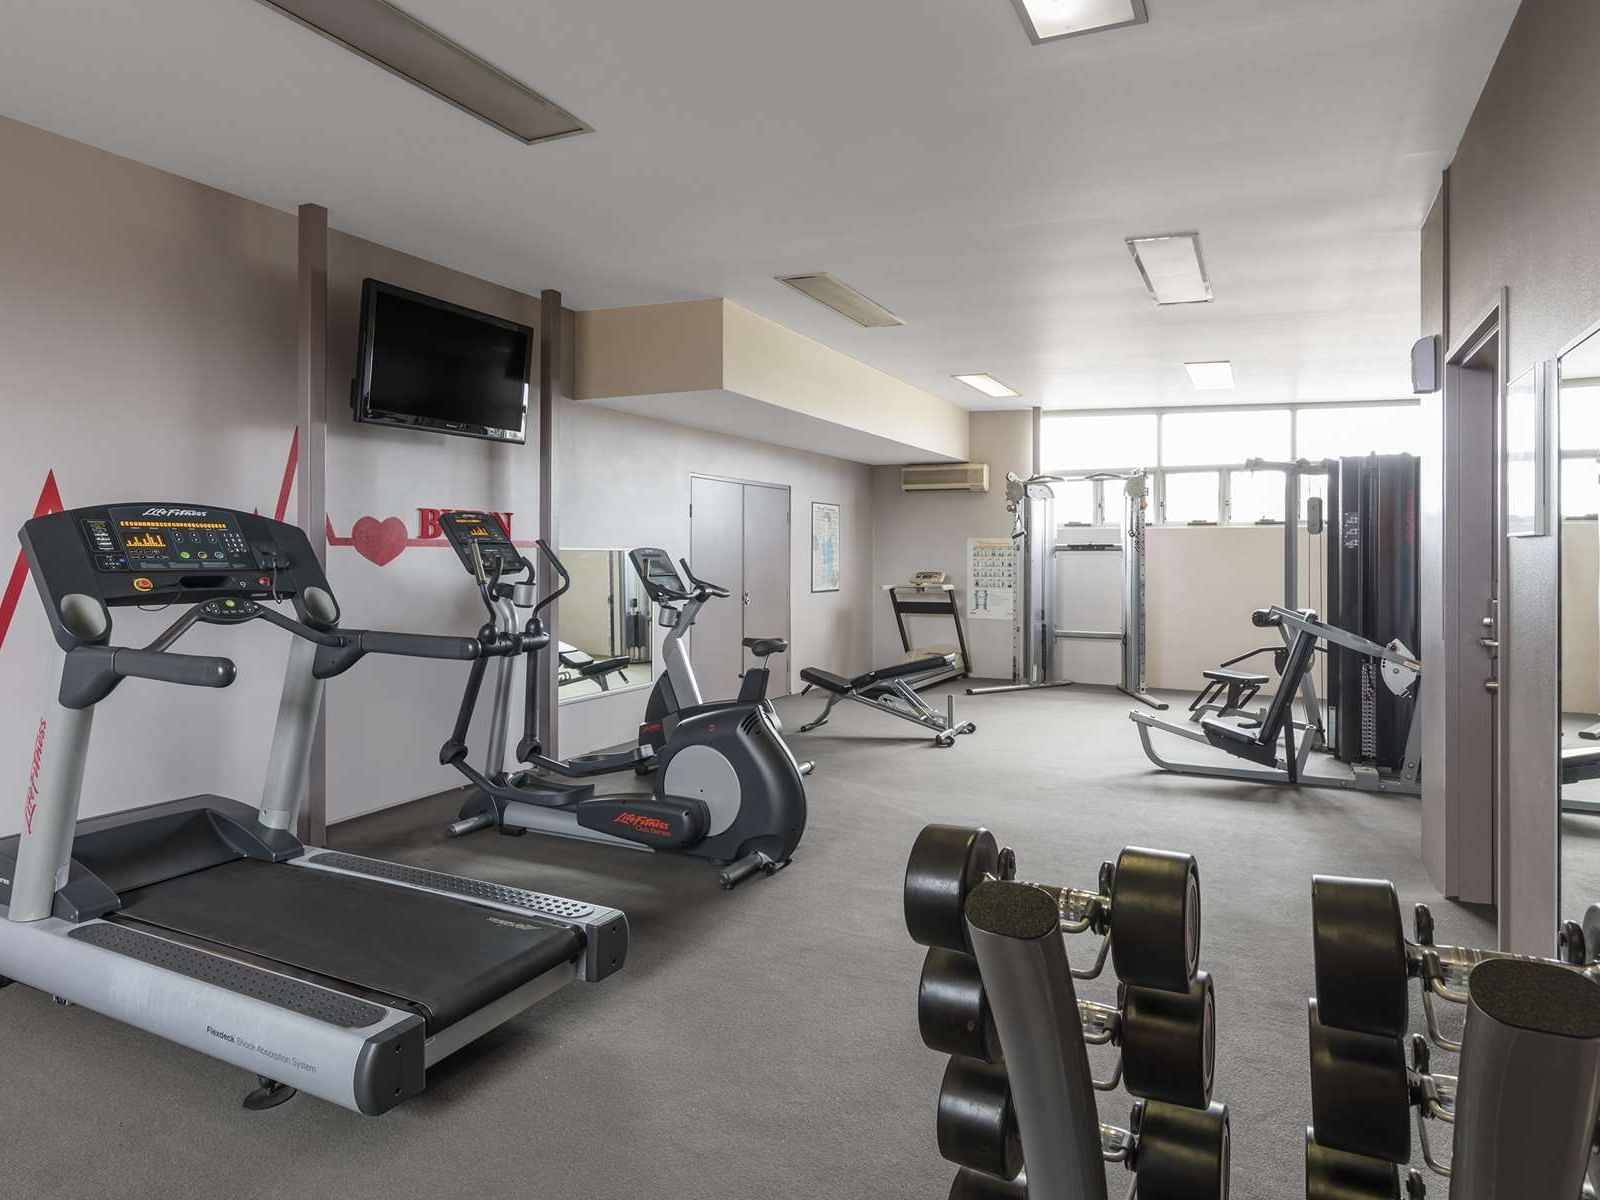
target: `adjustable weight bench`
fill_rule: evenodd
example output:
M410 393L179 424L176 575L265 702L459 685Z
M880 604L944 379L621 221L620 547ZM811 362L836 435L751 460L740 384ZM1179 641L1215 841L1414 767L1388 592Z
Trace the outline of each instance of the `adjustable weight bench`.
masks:
M947 710L944 715L932 708L914 689L930 675L948 675L955 662L955 654L945 654L898 663L848 679L815 667L803 668L800 674L808 693L813 686L827 693L825 706L817 718L800 728L799 732L808 732L826 723L834 706L841 700L855 701L934 731L936 746L951 747L957 735L975 732L976 726L971 722L956 723L953 712L953 696L947 696Z
M602 691L610 690L610 678L614 673L624 683L628 682L624 670L633 664L626 655L599 659L563 641L559 646L560 686L585 680L593 681Z

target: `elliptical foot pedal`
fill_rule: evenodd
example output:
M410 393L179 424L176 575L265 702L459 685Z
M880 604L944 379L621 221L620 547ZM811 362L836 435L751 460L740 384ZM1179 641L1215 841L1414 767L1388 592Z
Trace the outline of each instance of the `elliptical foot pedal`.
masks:
M759 873L769 877L790 864L791 859L776 860L763 851L755 851L723 868L717 875L718 886L723 890L730 890Z
M241 1104L246 1110L258 1112L269 1110L285 1103L297 1094L297 1089L264 1076L258 1076L258 1081L261 1086L247 1095Z

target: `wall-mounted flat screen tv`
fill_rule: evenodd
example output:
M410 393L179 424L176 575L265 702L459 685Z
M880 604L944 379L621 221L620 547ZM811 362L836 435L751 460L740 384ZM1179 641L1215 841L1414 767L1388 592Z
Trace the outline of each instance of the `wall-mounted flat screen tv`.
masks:
M523 444L535 331L528 327L369 278L363 284L357 372L351 407L357 420Z

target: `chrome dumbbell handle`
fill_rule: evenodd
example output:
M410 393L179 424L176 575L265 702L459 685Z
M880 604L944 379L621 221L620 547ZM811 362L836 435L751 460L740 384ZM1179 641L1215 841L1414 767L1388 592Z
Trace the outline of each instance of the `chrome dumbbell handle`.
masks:
M1457 1077L1432 1073L1428 1041L1420 1035L1412 1035L1411 1042L1412 1059L1410 1085L1418 1138L1426 1167L1437 1175L1448 1179L1451 1173L1450 1166L1439 1161L1434 1154L1429 1131L1429 1119L1435 1119L1454 1124Z
M1101 1123L1099 1127L1102 1157L1106 1162L1125 1163L1132 1158L1136 1145L1136 1137L1130 1129Z
M1120 1041L1121 1025L1121 1011L1117 1007L1096 1002L1079 1000L1078 1009L1085 1045L1104 1045ZM1120 1085L1123 1069L1123 1062L1119 1053L1110 1077L1103 1079L1096 1078L1091 1081L1096 1091L1113 1091Z

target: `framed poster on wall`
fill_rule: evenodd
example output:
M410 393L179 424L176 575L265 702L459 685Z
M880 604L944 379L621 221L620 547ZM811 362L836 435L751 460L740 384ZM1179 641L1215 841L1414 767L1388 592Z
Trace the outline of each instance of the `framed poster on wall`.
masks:
M840 536L841 506L833 503L813 502L811 508L811 592L835 592L840 590Z

